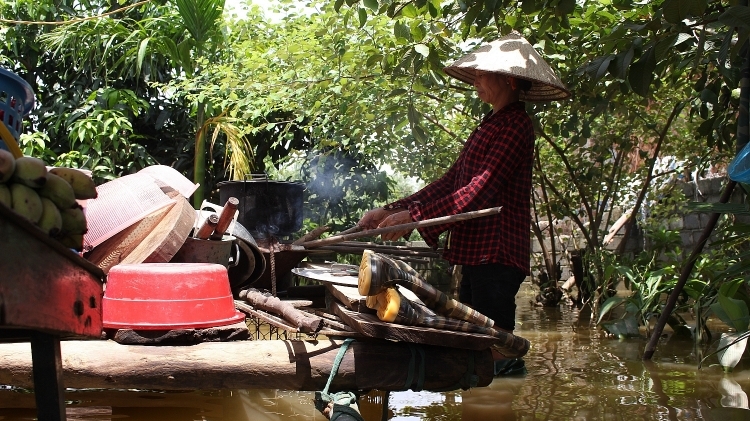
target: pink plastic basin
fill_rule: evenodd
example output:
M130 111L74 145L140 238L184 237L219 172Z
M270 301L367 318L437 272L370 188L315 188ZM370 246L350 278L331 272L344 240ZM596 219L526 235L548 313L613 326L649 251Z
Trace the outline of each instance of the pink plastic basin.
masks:
M244 320L245 315L235 309L226 267L218 264L204 263L143 263L141 264L123 264L112 267L108 273L105 292L102 301L103 327L108 328L123 329L164 330L193 328L206 328L233 324Z

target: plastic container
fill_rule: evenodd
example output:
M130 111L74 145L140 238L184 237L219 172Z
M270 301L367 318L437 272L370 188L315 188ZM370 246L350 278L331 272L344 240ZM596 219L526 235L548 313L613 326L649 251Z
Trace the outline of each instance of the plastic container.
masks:
M105 292L102 302L102 316L104 328L144 330L162 330L208 328L233 324L244 320L244 314L236 310L230 288L226 267L218 264L206 263L143 263L141 264L122 264L112 267L108 274Z
M727 171L730 178L734 181L742 183L750 183L750 143L747 143L730 164Z
M23 119L33 108L35 100L34 93L30 85L23 79L14 73L5 69L0 68L0 123L1 121L11 136L6 136L0 128L0 148L8 150L14 154L14 156L19 157L20 151L17 144L22 128L22 123Z

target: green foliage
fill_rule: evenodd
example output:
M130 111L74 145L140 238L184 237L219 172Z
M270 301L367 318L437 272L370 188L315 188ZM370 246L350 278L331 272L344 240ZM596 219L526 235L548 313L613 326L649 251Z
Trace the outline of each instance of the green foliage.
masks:
M652 241L652 248L641 253L633 260L612 266L608 266L605 270L605 277L613 279L612 286L616 286L620 282L624 282L631 293L626 297L612 296L602 303L599 313L598 323L613 334L622 335L622 330L619 321L601 323L616 306L625 305L624 319L631 319L636 322L636 326L644 326L648 334L651 320L659 316L663 303L663 295L668 294L677 282L679 268L669 261L680 260L675 258L679 251L680 238L678 233L662 229L654 231L647 235ZM660 259L663 254L671 255ZM631 328L628 332L633 333Z
M746 301L732 298L736 292L736 288L739 282L723 284L717 296L717 302L710 306L711 310L716 314L719 319L737 332L746 332L750 323L750 314Z
M0 60L31 83L39 100L21 142L26 152L56 163L90 168L100 180L120 176L155 162L173 166L209 189L224 179L239 179L251 172L278 173L285 165L299 169L298 176L310 184L309 205L318 223L351 224L366 208L396 198L392 174L381 169L430 181L444 173L488 107L476 98L471 87L447 77L442 68L483 42L517 29L541 52L573 93L573 100L547 104L528 104L539 137L535 186L544 186L546 194L535 197L538 214L571 222L578 228L580 248L585 248L586 272L593 276L603 317L618 303L611 297L614 283L629 281L635 294L622 301L642 324L660 312L660 295L670 290L682 257L672 232L652 222L666 217L684 200L660 188L670 176L727 162L736 141L740 68L750 27L747 8L728 1L668 0L662 2L543 0L443 1L344 0L311 2L303 13L292 0L273 2L285 15L281 23L265 18L256 7L240 19L223 18L224 0L151 2L104 17L71 20L113 8L109 2L61 2L18 0L0 4L4 18L55 23L51 25L7 25L0 36ZM640 221L649 233L649 251L629 262L603 248L612 205L641 211L643 205L662 202L664 211L650 207L652 219ZM745 269L734 246L726 243L727 251L712 261L701 261L686 294L702 307L718 294L720 284L742 277ZM685 163L662 175L653 163L667 155ZM736 276L710 281L705 277L723 267ZM630 273L614 270L631 264Z

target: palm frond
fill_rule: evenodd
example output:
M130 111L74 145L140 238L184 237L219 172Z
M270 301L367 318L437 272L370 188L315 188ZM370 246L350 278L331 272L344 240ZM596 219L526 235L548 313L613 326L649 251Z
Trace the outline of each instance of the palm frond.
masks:
M211 139L210 148L213 148L220 134L224 134L226 138L225 156L225 160L226 167L231 179L237 180L241 179L250 174L253 168L254 157L253 147L246 136L242 126L245 122L236 118L228 117L224 113L218 116L206 119L201 129L206 135L213 128L211 135ZM230 162L226 162L227 157Z

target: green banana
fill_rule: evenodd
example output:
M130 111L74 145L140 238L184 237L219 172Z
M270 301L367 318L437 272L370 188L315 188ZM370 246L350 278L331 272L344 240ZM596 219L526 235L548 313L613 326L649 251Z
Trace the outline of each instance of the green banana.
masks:
M71 185L61 177L60 177L50 172L47 175L47 180L43 187L37 191L41 197L50 199L59 209L66 209L74 207L77 205L75 194Z
M8 151L4 149L0 149L0 183L4 183L9 181L15 170L15 157Z
M68 234L58 238L58 241L67 247L75 250L79 252L83 250L83 234Z
M76 199L93 199L97 197L97 193L95 184L92 178L85 173L77 169L60 167L50 168L49 172L59 176L66 180L72 187L74 191Z
M12 208L12 203L11 194L9 188L6 184L0 184L0 202L4 205L9 208Z
M87 231L87 225L85 215L82 208L80 206L66 209L60 209L62 220L62 231L64 235L77 234L85 234Z
M12 209L18 214L36 224L40 219L43 211L43 207L41 199L35 190L23 184L15 183L10 185L10 189L12 201Z
M54 202L48 198L44 197L41 197L43 208L42 214L37 224L39 228L51 236L56 236L62 228L62 217L60 211Z
M45 163L41 159L29 156L26 156L15 159L15 170L11 179L16 183L20 183L32 188L40 188L47 182L47 168Z

